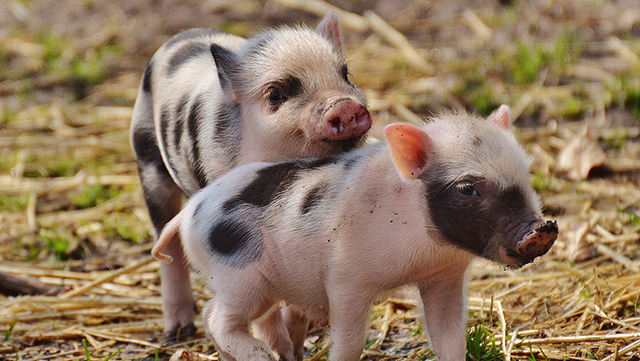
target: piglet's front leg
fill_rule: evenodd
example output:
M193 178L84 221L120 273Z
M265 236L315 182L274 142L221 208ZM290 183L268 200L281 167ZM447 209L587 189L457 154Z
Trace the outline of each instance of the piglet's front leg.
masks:
M466 329L467 311L465 298L466 288L464 278L464 270L460 272L452 272L448 274L442 274L418 285L424 308L426 324L432 347L439 361L465 361L466 345Z
M356 286L351 287L343 284L330 291L330 334L333 345L330 354L329 361L357 361L359 360L366 342L365 328L370 314L370 305L373 299L373 294L369 297L363 292L357 292L360 287Z

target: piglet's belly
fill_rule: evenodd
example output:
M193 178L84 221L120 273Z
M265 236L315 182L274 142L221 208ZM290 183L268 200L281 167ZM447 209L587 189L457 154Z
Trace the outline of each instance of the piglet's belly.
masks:
M324 308L305 307L295 306L300 309L308 319L314 322L319 326L324 327L328 325L329 321L329 313L328 308L322 307Z
M268 294L272 299L284 301L287 306L295 307L301 311L311 320L322 326L328 325L329 315L329 305L328 298L323 287L322 282L316 281L307 282L293 282L289 284L278 284L270 283Z

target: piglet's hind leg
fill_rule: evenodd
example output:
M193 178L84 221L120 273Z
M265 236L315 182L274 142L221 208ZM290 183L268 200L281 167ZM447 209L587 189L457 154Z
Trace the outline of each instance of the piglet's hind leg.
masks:
M247 298L244 302L237 299L233 300L224 299L224 295L218 294L208 302L203 313L205 327L208 335L212 338L215 346L224 361L277 361L272 352L265 343L253 337L249 332L248 326L249 320L262 311L263 312L269 307L261 307L252 302L245 301L256 298Z
M292 342L282 316L281 307L278 305L268 310L263 316L253 322L253 333L255 337L265 342L279 355L281 360L286 361L295 361Z
M307 333L309 321L302 311L298 308L294 306L285 306L282 310L284 321L287 327L293 346L295 361L302 361L304 354L304 343Z
M162 306L165 323L165 333L169 341L177 341L186 339L194 335L196 330L193 322L196 312L195 299L192 292L188 266L184 256L182 247L178 239L173 239L163 251L174 260L170 264L160 263ZM152 129L142 129L135 130L134 137L138 142L134 144L137 154L148 154L144 156L138 156L141 163L139 171L145 200L154 228L155 235L159 235L164 226L179 212L182 205L182 192L173 182L161 159L157 146ZM152 158L148 153L155 154ZM152 149L144 148L146 145Z

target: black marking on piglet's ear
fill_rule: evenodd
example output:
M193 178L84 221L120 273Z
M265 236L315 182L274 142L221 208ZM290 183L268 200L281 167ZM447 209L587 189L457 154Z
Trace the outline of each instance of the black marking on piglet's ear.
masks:
M232 219L224 219L210 227L208 235L208 246L213 255L220 257L220 261L227 265L241 268L258 259L262 253L263 246L260 232L255 228L248 224Z
M223 89L229 83L233 83L232 79L234 72L238 70L238 60L237 55L228 49L216 44L210 44L210 51L214 59L219 77L220 83Z
M184 45L177 49L175 51L170 58L168 64L167 71L167 75L170 76L179 68L184 64L188 62L197 58L201 57L206 54L208 49L206 45L201 43L190 43Z
M302 202L301 207L301 213L306 214L319 204L324 196L325 196L328 189L328 183L322 182L315 185L305 196Z

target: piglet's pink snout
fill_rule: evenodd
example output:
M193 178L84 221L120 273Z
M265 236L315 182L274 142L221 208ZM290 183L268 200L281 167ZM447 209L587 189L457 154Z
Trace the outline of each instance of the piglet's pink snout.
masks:
M556 221L539 222L533 230L526 235L522 241L518 243L517 248L518 253L524 258L531 259L546 254L557 239L558 233L558 227Z
M351 99L345 98L336 101L323 113L322 120L327 138L333 140L344 140L361 136L370 129L372 122L369 111L361 104Z

